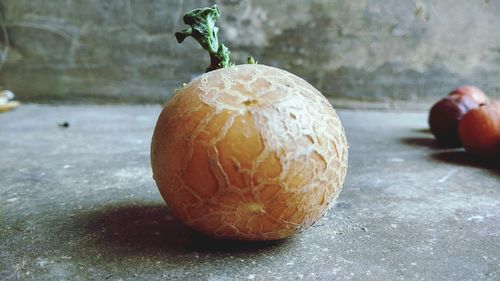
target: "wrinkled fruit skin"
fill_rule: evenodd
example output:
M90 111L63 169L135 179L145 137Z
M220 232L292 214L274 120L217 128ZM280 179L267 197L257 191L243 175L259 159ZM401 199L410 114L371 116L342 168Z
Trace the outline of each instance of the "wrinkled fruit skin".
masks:
M485 93L477 87L467 85L458 88L449 93L449 96L466 96L468 97L480 105L486 104L490 101L489 100Z
M500 103L492 103L470 111L463 118L460 123L459 130L460 138L467 152L483 158L489 158L491 159L500 157Z
M471 110L479 107L478 103L466 96L449 96L442 99L431 108L429 116L429 126L439 145L446 147L454 147L461 146L461 142L458 133L459 122L466 113Z
M178 91L162 112L157 123L152 140L151 157L154 177L161 193L174 215L188 226L216 238L244 240L275 240L287 237L310 226L323 215L329 204L340 193L347 168L348 147L344 130L339 119L331 105L325 97L307 82L288 72L264 65L239 65L210 72L200 76Z

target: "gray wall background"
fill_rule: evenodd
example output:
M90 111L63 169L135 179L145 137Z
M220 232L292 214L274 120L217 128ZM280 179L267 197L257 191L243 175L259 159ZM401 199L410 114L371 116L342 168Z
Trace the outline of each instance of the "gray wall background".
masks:
M191 9L217 3L223 15L219 22L221 40L231 49L233 60L242 64L250 53L261 63L286 69L304 78L317 87L325 94L337 98L368 101L382 101L405 100L410 101L431 100L446 94L454 87L467 83L477 85L495 98L500 97L500 0L365 0L303 1L299 0L277 1L256 0L192 1L158 0L53 0L49 1L17 0L0 0L1 23L0 38L2 63L0 71L0 86L13 90L22 101L51 102L141 102L150 103L165 102L176 87L201 73L208 63L208 57L191 38L179 46L172 33L185 27L181 19L183 14Z

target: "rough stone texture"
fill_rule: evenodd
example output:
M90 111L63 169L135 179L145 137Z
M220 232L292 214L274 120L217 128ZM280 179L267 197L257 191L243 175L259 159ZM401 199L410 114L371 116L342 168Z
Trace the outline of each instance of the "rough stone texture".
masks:
M445 95L453 88L465 83L475 84L494 97L500 97L500 32L499 1L440 0L380 1L315 0L311 1L223 0L218 1L223 16L219 23L221 38L232 50L234 60L242 64L251 53L263 64L281 67L306 79L327 95L349 99L376 101L431 99ZM9 36L1 35L2 55L6 60L0 74L0 85L14 90L22 100L76 102L81 101L162 102L169 98L175 88L203 71L208 63L208 58L191 38L180 47L172 36L175 31L184 28L181 18L182 14L196 7L211 5L214 1L151 0L147 1L124 0L104 1L58 0L41 2L26 0L3 0L0 4L1 19Z
M345 186L333 208L312 228L285 241L261 244L213 241L189 230L174 220L162 200L151 176L148 150L151 135L160 107L64 106L60 107L28 105L0 116L0 176L0 280L227 280L348 280L500 280L500 170L492 164L482 164L467 157L462 150L441 150L434 147L434 142L426 130L426 113L390 113L362 111L339 111L350 143L350 167ZM57 125L64 121L70 122L68 129Z

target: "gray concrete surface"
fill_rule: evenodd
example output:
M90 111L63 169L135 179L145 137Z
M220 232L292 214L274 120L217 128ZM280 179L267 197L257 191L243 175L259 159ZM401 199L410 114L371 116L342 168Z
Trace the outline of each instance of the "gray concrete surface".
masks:
M349 171L343 191L327 215L312 228L285 241L261 244L214 241L191 231L173 219L163 202L151 177L148 151L151 134L160 108L136 106L54 106L22 105L18 110L0 115L0 280L314 280L500 280L500 170L493 164L484 164L469 158L460 150L437 149L426 129L426 113L395 113L371 111L339 111L351 145ZM57 125L65 120L71 125L66 128Z
M0 33L0 58L6 60L0 72L0 86L12 89L24 101L105 102L163 102L172 94L173 89L205 70L209 58L192 39L179 46L172 33L185 27L181 20L182 14L194 8L218 3L223 15L219 22L221 39L232 51L234 61L242 64L250 53L261 63L281 67L304 78L317 87L326 95L347 99L376 101L415 100L440 97L464 83L475 84L494 97L500 98L500 16L500 1L440 0L381 0L377 1L355 0L292 0L282 1L260 0L225 0L213 1L153 0L145 1L123 0L57 0L47 1L17 0L1 0L0 8Z

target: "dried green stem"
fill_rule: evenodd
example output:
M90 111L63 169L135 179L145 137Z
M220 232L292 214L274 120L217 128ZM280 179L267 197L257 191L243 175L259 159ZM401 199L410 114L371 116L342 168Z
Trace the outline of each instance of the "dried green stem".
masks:
M218 6L214 5L211 7L196 9L184 15L183 20L185 24L190 25L190 27L179 32L175 33L178 42L183 43L184 39L190 36L194 38L203 48L209 52L210 58L210 64L206 70L206 72L222 68L225 68L233 65L230 61L230 52L227 47L222 44L219 44L217 35L218 29L215 25L216 20L220 17Z

